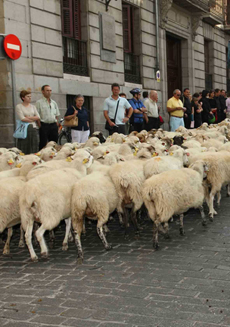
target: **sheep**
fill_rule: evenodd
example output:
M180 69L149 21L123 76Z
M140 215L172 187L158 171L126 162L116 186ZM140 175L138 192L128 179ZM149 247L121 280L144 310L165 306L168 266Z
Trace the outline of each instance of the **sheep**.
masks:
M143 203L142 197L140 193L140 189L145 179L143 171L143 165L145 161L139 160L133 160L131 161L118 163L112 166L109 171L109 175L111 178L115 186L119 199L117 209L118 213L123 214L124 218L125 229L125 233L127 233L127 228L128 224L126 208L127 205L131 205L132 209L131 214L131 219L138 234L139 229L137 225L136 217L136 213L141 207Z
M92 157L88 152L86 156L84 153L78 158L78 169L65 168L47 173L36 177L26 183L24 190L20 197L20 209L22 226L25 232L26 232L25 237L32 261L37 261L38 258L33 248L31 237L34 221L38 221L42 224L35 233L41 248L41 254L44 258L48 256L48 250L43 236L46 230L52 230L59 224L61 220L69 218L71 214L71 200L72 188L76 181L86 175L87 169L92 163Z
M3 171L12 169L16 167L16 166L21 160L18 155L13 152L9 152L9 151L0 156L0 172Z
M183 165L187 167L188 161L188 155L181 149L172 152L171 151L169 156L160 157L156 157L149 160L145 163L143 168L144 170L144 175L146 179L151 177L152 175L159 174L165 171L179 169L183 168Z
M67 147L63 147L57 154L54 158L53 160L60 160L65 159L70 156L74 154L74 152L71 148Z
M195 140L191 140L183 142L182 147L185 148L199 148L201 147L201 143Z
M54 147L47 147L49 148L44 148L40 151L37 153L35 154L38 156L43 160L45 161L49 161L53 159L57 152Z
M164 233L168 236L168 220L175 214L180 214L180 234L184 236L183 219L183 215L189 208L199 208L201 213L202 222L205 226L206 222L203 209L204 195L205 197L204 189L202 184L203 180L206 176L207 166L204 161L198 161L189 169L184 168L172 171L167 171L157 175L155 175L145 181L141 191L144 202L150 217L153 221L154 225L153 230L153 245L157 250L159 246L158 241L158 231L160 228L161 223L164 223Z
M97 137L100 141L101 144L105 142L106 140L106 139L102 132L98 131L96 131L90 136L93 137Z
M85 148L86 147L91 147L89 148L93 149L100 145L100 141L99 138L95 137L91 137L91 138L87 140L87 141L84 145L83 147Z
M8 152L8 149L4 148L0 148L0 155L4 154L4 153Z
M202 146L207 148L208 150L211 147L216 147L214 148L220 149L223 145L223 143L218 140L214 139L211 139L202 143Z
M75 236L75 242L77 246L79 259L78 260L79 263L82 263L83 259L83 253L81 243L81 234L83 227L83 220L85 216L91 219L97 219L97 232L106 250L110 250L112 247L108 243L104 234L103 230L103 226L108 220L110 212L111 213L116 209L118 202L118 196L114 185L108 175L101 172L95 172L87 176L76 182L73 188L71 208L71 214L73 229Z
M38 166L36 166L29 172L27 176L27 180L33 179L33 178L48 172L51 171L61 169L65 167L68 168L72 168L74 169L76 164L78 164L76 159L77 159L83 155L83 156L87 156L89 153L85 149L81 149L77 151L77 152L72 158L68 158L64 160L54 160L43 163Z
M0 200L0 233L2 233L7 227L8 231L8 235L7 240L4 247L3 254L10 254L10 240L12 236L13 232L12 227L20 223L19 197L23 190L25 186L25 181L26 181L25 177L21 176L19 177L12 177L4 179L4 183L0 183L0 191L1 195ZM23 240L20 239L19 247L23 247Z
M14 168L10 170L0 172L0 180L6 178L20 176L26 176L30 170L34 168L37 164L38 165L42 163L42 160L38 157L36 155L32 155L27 157L26 158L26 159L18 164L17 164L16 168Z

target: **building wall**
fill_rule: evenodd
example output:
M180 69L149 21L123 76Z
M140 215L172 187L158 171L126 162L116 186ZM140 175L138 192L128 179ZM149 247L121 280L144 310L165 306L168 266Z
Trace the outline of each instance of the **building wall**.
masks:
M122 18L122 0L111 0L108 12L105 11L105 2L98 0L81 0L82 10L82 40L88 40L88 55L89 76L87 77L63 74L61 18L60 0L0 0L0 33L15 34L21 39L23 49L21 58L16 61L16 72L17 94L23 89L31 90L33 102L41 97L41 86L48 83L53 89L53 99L58 103L62 117L66 109L66 95L81 93L86 96L91 96L91 109L94 122L93 129L103 131L105 123L102 110L104 99L111 94L110 85L114 82L120 83L122 91L131 98L130 89L138 85L125 82L124 73L124 64ZM159 93L159 103L161 107L161 114L165 119L164 128L168 128L167 122L168 116L166 111L167 87L166 32L171 33L180 37L182 41L182 77L183 87L189 87L192 92L203 89L205 84L204 63L204 38L213 42L213 61L214 87L226 88L226 45L228 40L224 32L201 21L196 32L197 36L193 39L193 23L191 13L173 4L167 15L168 19L166 24L161 24L160 33L160 59L161 81L156 82L156 34L154 0L143 0L141 6L138 0L125 1L140 9L137 18L140 28L140 32L136 37L141 59L141 67L142 83L138 86L143 90L157 89ZM0 146L11 146L15 143L12 137L14 128L11 85L10 62L4 59L0 64L0 123L1 135ZM100 12L114 18L115 24L115 35L111 35L115 41L114 53L110 56L116 59L112 62L101 60L101 35L99 19Z

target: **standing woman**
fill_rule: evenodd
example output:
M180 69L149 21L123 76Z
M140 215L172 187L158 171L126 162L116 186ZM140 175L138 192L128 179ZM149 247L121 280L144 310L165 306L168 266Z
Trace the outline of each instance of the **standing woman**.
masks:
M78 126L71 127L71 130L72 142L85 143L88 139L90 131L89 130L89 121L87 109L83 107L84 101L84 96L79 94L74 98L75 105L68 108L65 115L65 120L70 120L76 116L78 117Z
M212 112L208 97L209 93L207 90L203 90L202 93L202 97L199 101L199 103L202 103L202 109L203 107L202 116L202 120L203 124L205 122L209 124L210 124L210 118L214 116Z
M40 125L40 117L36 108L34 105L31 105L31 92L29 92L25 90L24 90L20 92L20 97L22 101L22 103L17 105L16 108L16 114L18 118L19 119L23 122L27 122L30 123L27 130L27 137L24 139L18 139L17 147L24 153L27 154L34 153L38 152L39 136L38 132Z

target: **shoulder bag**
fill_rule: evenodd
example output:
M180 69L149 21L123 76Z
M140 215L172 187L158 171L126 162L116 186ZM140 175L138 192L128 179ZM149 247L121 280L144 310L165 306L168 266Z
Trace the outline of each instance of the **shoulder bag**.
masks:
M22 120L16 120L16 129L13 135L14 138L22 139L26 139L27 135L27 130L30 123L21 121Z
M69 120L64 119L64 126L69 127L77 127L78 125L78 118L79 117L75 116ZM74 110L78 110L73 106L72 106Z
M118 132L118 127L116 126L110 126L108 121L106 119L105 129L111 132L112 130L114 134L114 132ZM119 105L119 101L121 100L118 100L115 114L114 119L110 119L111 121L115 123L116 118Z

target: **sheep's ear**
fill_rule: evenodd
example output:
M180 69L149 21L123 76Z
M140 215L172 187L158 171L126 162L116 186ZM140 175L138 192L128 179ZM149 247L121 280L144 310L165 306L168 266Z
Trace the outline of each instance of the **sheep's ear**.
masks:
M26 155L22 152L18 153L22 156Z
M11 159L7 161L8 165L10 165L14 164L14 160L12 159Z
M21 168L22 164L23 163L18 163L16 166L16 168Z

